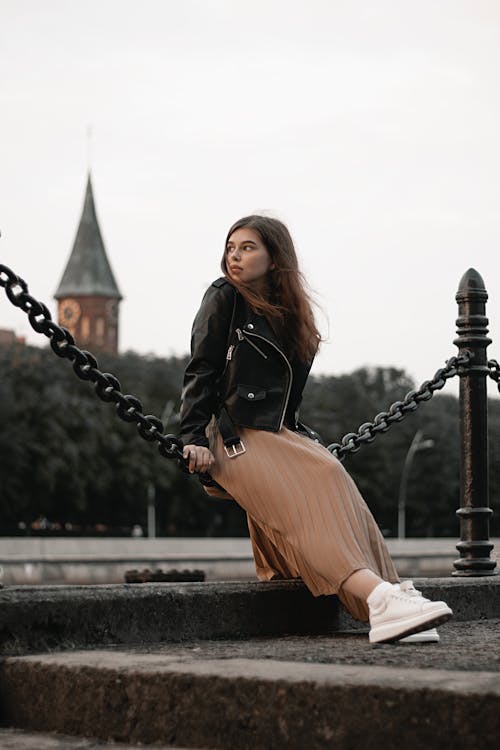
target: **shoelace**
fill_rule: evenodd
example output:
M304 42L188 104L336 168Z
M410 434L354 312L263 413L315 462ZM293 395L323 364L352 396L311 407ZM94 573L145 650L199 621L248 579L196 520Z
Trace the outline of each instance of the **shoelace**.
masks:
M412 581L405 581L399 585L399 590L393 594L399 599L407 600L411 604L417 606L426 601L421 592L415 588Z
M400 584L400 590L404 593L409 596L418 597L422 597L422 592L416 589L413 584L413 581L409 580Z

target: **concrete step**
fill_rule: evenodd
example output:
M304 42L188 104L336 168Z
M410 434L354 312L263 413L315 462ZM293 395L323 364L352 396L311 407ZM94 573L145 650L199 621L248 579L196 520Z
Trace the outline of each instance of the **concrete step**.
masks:
M6 729L0 729L0 750L130 750L134 747L143 747L143 744L133 746L128 743L110 743L94 739L70 736L52 732L48 733L34 732L11 728ZM187 750L186 748L174 747L170 745L155 745L153 750Z
M6 587L0 591L0 654L17 654L65 648L85 648L103 645L172 642L195 638L205 639L242 638L264 635L329 633L363 626L351 619L334 596L314 598L300 580L261 583L256 582L192 583L174 584L166 583L77 586ZM456 621L500 617L500 577L492 576L480 578L415 579L415 584L431 599L445 599L453 609Z
M365 634L348 633L326 636L271 638L214 642L195 640L181 644L153 645L146 649L119 648L66 652L3 658L0 669L0 696L4 723L38 732L54 731L124 743L161 743L174 746L238 750L284 748L288 750L400 749L403 742L406 750L441 750L458 740L462 746L486 750L497 747L500 728L500 666L499 619L474 622L451 622L441 627L441 644L370 646Z

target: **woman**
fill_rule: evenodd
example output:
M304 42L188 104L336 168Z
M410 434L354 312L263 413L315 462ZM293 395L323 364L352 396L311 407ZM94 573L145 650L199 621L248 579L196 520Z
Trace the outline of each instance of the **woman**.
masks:
M206 292L193 325L190 360L186 369L182 398L180 435L190 472L210 473L220 487L246 510L257 573L261 580L301 577L314 595L336 594L354 618L369 622L371 643L399 640L440 640L433 626L448 620L452 613L444 602L429 602L407 581L401 584L377 525L352 480L339 462L297 421L302 392L320 340L290 234L284 224L276 219L254 215L238 220L229 231L221 264L224 276L213 283Z

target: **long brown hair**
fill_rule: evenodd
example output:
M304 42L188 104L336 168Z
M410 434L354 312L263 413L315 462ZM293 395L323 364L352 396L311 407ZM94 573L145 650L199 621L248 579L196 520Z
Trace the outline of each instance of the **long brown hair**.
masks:
M316 325L310 299L303 276L299 269L297 257L293 241L287 228L279 219L258 215L251 215L236 221L228 231L221 267L226 277L240 292L255 312L265 316L282 339L285 351L289 357L306 362L312 360L318 349L321 337ZM226 247L232 234L237 230L245 227L254 230L259 236L269 253L274 267L268 274L268 293L260 293L246 284L236 281L229 275L226 261L227 255Z

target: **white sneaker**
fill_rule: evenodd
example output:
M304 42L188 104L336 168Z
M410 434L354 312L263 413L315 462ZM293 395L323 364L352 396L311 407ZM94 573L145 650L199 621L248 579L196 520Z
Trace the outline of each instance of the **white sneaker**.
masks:
M399 642L404 643L420 643L431 642L435 643L440 641L440 637L436 629L430 629L421 631L400 639ZM411 596L422 596L421 592L413 587L413 583L409 580L407 588L407 593Z
M412 581L405 581L400 584L394 584L377 607L369 607L370 615L370 628L369 639L371 643L380 643L398 640L421 631L429 630L429 626L440 625L448 620L452 614L452 610L442 601L433 602L423 597L421 593L414 588Z
M435 643L440 641L440 637L436 629L432 628L427 630L418 632L403 638L398 639L398 643L420 643L431 642Z

